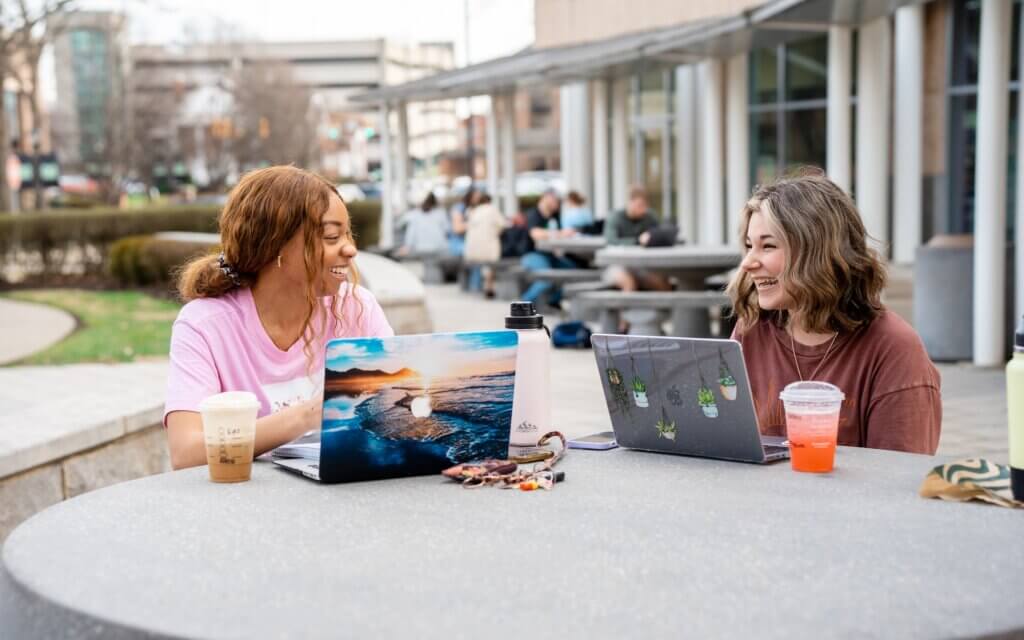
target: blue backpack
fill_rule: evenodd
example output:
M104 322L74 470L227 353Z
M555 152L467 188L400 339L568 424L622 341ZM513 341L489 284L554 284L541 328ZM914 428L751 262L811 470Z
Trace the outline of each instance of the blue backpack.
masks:
M562 322L555 326L552 332L552 345L557 348L563 347L574 348L590 348L592 331L582 322L578 321Z

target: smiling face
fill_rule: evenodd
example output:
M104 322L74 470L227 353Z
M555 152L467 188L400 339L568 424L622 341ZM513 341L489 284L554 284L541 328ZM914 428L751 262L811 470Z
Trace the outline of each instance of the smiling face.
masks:
M322 216L320 224L321 262L322 267L316 276L314 286L317 296L328 296L338 294L341 285L350 279L352 262L358 254L351 233L350 218L346 207L337 195L332 193L329 200L329 206ZM281 253L281 268L296 285L304 287L307 280L304 256L304 239L303 230L299 229L287 243Z
M745 241L746 253L739 267L752 279L757 293L757 303L760 308L766 310L785 310L791 305L792 300L785 290L783 275L787 259L786 251L778 231L768 223L765 215L758 210L750 215Z

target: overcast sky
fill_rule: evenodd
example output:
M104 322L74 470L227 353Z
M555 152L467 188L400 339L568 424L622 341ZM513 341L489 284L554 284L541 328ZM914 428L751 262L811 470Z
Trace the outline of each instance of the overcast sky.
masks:
M513 53L533 42L533 0L288 0L273 2L244 0L82 0L82 8L104 8L124 11L131 16L130 37L132 42L163 43L215 39L226 33L236 33L247 38L281 41L350 39L384 37L413 41L451 41L455 43L457 64L465 63L465 9L468 4L470 62L476 62Z

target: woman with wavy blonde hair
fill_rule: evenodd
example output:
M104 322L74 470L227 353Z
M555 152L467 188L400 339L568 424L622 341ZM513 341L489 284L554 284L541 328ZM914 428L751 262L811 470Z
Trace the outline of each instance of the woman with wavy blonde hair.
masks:
M169 376L164 418L173 468L206 464L202 424L198 407L203 398L223 391L242 390L255 393L260 402L254 452L258 455L320 426L323 365L326 340L338 337L389 336L394 334L373 294L359 285L354 259L357 255L349 213L333 185L315 174L290 166L276 166L250 172L232 189L219 219L222 254L199 257L184 266L178 284L180 297L186 302L174 324L171 339Z
M940 377L915 331L900 317L884 308L880 299L886 280L885 265L876 251L869 246L867 234L853 200L825 176L807 173L757 188L743 209L740 238L745 247L744 257L728 288L737 322L733 337L742 343L761 431L766 435L785 435L785 416L779 394L786 385L797 380L818 380L833 383L845 392L839 426L838 444L933 454L937 448L941 425Z

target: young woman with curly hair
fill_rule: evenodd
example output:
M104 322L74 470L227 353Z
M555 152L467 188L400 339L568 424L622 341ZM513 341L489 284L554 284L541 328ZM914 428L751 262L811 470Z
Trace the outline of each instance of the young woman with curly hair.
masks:
M757 188L743 210L740 237L746 249L740 267L728 288L737 322L733 337L742 343L761 431L766 435L785 435L785 415L779 394L788 383L810 379L833 383L845 393L839 424L838 444L932 454L938 446L941 424L940 377L913 328L879 301L886 279L884 262L869 245L867 234L853 200L825 176L807 174Z
M348 211L333 185L317 175L290 166L275 166L247 173L230 193L220 217L221 254L200 257L185 265L179 279L179 295L186 302L172 328L168 389L164 415L172 464L175 469L207 463L199 403L206 397L223 391L242 390L255 393L261 404L256 425L255 455L261 454L321 426L324 352L327 340L338 337L389 336L394 334L374 296L360 285L354 260L357 254Z

